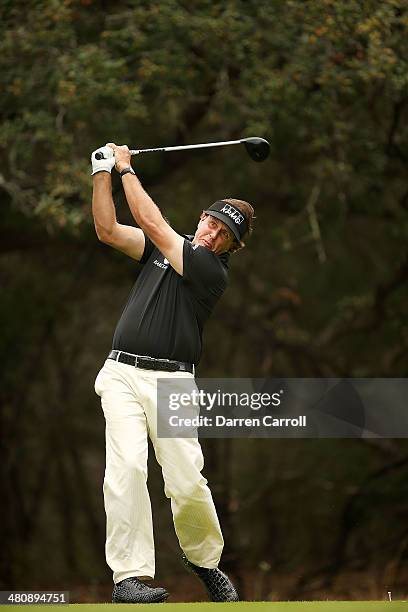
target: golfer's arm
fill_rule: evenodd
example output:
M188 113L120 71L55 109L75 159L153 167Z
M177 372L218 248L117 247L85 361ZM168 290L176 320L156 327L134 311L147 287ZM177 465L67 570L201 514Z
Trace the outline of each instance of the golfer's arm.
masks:
M111 246L116 249L139 261L143 255L145 244L145 238L142 230L137 228L120 224L117 222L115 208L112 196L112 190L111 175L107 172L99 172L93 176L93 186L92 209L93 216L96 233L100 241Z
M127 201L131 212L137 223L160 251L168 260L177 273L183 275L183 252L184 238L175 232L168 224L163 217L159 209L143 188L139 180L135 175L128 173L123 176L122 181Z

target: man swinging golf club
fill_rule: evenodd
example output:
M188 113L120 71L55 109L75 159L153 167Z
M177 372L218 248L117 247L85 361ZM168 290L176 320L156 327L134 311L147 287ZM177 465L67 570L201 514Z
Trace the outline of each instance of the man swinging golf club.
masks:
M155 563L151 507L147 485L147 435L151 439L157 460L162 468L166 496L170 498L175 529L187 567L202 580L212 601L238 601L238 595L229 578L217 568L223 548L223 538L210 490L201 472L204 464L201 448L197 438L162 438L157 435L157 379L194 378L194 370L200 359L203 326L227 286L229 255L244 246L243 238L251 229L254 210L246 201L232 199L220 200L201 213L194 238L178 235L166 221L135 175L128 147L110 144L92 153L93 196L92 209L98 239L144 264L115 330L112 349L95 382L96 393L100 396L106 423L106 467L103 490L107 522L106 559L113 572L114 585L112 602L147 603L164 601L169 594L162 588L152 588L144 582L154 577ZM129 207L139 229L117 223L112 196L111 173L114 166L120 174Z

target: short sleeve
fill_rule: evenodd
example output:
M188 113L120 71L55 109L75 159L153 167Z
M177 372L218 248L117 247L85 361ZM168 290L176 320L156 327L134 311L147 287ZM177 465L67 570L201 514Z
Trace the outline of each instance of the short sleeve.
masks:
M220 296L227 286L227 271L217 255L200 245L193 245L190 241L185 240L183 248L183 277L193 288L193 292L198 295L209 294Z
M155 248L154 244L146 234L145 235L145 245L143 254L140 260L139 261L140 264L145 264L153 252Z

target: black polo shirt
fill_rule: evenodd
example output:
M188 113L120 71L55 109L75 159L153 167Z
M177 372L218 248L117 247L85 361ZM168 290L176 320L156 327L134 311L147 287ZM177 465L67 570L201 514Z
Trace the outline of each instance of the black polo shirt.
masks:
M183 251L183 277L176 272L147 236L145 236L145 248L140 263L144 265L131 292L115 331L112 348L135 354L169 359L198 364L202 348L202 328L228 284L228 254L217 255L200 245L191 245L192 236L185 236Z

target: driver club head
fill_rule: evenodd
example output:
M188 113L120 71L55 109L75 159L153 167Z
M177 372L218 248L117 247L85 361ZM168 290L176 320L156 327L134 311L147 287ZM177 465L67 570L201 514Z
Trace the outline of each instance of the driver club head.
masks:
M270 150L270 145L268 141L262 138L256 137L249 137L251 138L246 138L241 141L244 145L249 155L253 160L257 162L261 162L265 160L269 156Z

